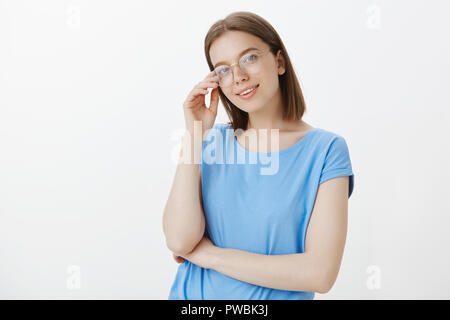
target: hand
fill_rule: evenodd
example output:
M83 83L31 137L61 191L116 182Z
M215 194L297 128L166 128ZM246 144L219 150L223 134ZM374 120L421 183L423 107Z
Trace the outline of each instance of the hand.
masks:
M209 238L203 237L194 249L189 253L181 256L188 260L192 263L197 265L203 268L208 269L212 268L215 264L218 247L213 244Z
M213 127L217 113L217 109L219 100L218 83L219 78L215 75L214 71L212 71L190 91L183 105L185 119L186 129L192 133L193 133L194 121L202 121L202 135L209 129ZM208 88L212 88L209 109L205 103L205 95L208 94Z

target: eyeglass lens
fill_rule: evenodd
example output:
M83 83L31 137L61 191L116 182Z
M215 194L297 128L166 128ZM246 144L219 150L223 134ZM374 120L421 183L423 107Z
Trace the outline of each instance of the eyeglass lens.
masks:
M260 64L258 63L260 59L259 55L255 53L249 53L242 57L239 62L239 65L242 71L247 74L251 74L258 73L260 68ZM228 66L220 66L215 70L215 74L219 76L219 80L218 84L222 87L228 87L232 85L233 81L233 69Z

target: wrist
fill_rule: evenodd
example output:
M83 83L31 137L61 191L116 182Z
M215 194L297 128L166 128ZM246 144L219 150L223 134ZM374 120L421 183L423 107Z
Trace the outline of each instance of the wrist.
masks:
M210 257L211 264L210 268L216 270L217 272L217 270L221 264L221 260L226 248L222 248L217 246L213 246L211 252L210 251L211 259Z
M188 130L186 130L181 142L181 148L179 156L179 162L186 164L198 164L200 163L203 146L203 140L201 136L196 135Z

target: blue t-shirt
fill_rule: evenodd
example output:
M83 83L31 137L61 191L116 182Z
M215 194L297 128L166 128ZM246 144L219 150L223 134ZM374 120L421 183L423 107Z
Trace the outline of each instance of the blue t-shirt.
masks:
M209 132L204 141L200 166L201 170L202 198L206 222L205 233L216 246L223 248L233 248L266 255L284 255L304 252L306 231L315 200L319 184L335 177L349 176L349 198L353 190L354 178L348 149L345 139L340 135L318 128L312 129L292 147L275 152L253 152L243 148L233 135L233 130L230 124L216 123ZM273 289L252 284L235 279L211 269L204 269L186 260L179 266L168 299L200 300L207 299L227 300L231 299L244 300L290 300L313 299L316 293Z

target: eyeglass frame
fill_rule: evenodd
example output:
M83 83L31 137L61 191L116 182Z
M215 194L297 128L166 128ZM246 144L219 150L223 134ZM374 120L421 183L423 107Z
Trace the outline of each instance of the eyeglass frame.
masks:
M239 59L239 61L234 63L230 65L221 65L213 69L214 72L216 76L217 74L216 69L220 68L218 67L227 66L231 71L233 77L234 75L233 66L237 64L239 64L239 66L241 70L243 69L241 65L240 66L241 59L247 55L247 53L244 53ZM251 53L258 56L258 58L261 57L265 55L270 51L271 51L271 47L267 49L263 50L263 52L255 53ZM216 83L220 86L218 80ZM226 86L228 87L232 86L230 85L231 86Z

